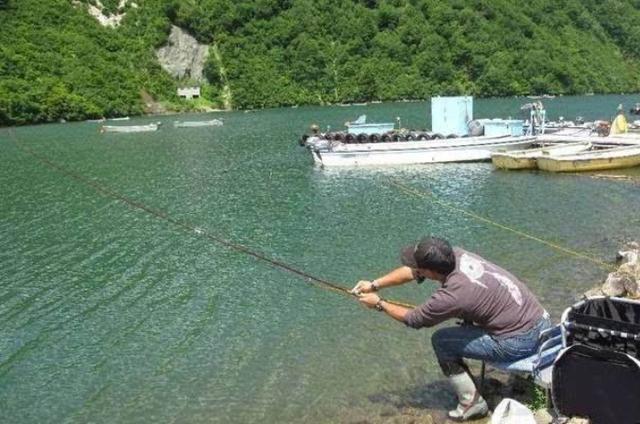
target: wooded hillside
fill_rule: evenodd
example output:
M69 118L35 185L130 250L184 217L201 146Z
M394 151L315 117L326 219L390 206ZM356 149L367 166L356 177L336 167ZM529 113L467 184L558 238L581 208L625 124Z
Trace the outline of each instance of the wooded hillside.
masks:
M0 0L0 125L138 114L144 111L141 95L145 92L175 109L190 107L174 95L177 83L158 66L153 50L165 42L172 23L186 29L199 40L215 46L219 54L210 54L205 73L211 83L202 87L205 98L222 105L222 88L228 84L234 108L247 108L402 99L423 99L436 95L464 94L489 96L639 92L640 83L640 0L536 0L515 3L505 0L279 0L137 0L137 7L125 6L126 16L118 28L104 28L88 13L82 3L65 0ZM118 0L104 0L105 10L117 13Z

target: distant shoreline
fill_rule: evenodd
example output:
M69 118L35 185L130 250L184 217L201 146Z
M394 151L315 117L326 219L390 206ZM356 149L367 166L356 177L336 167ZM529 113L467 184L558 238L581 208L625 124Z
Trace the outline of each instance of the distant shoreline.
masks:
M375 100L363 102L343 103L331 103L296 105L285 105L270 107L242 108L227 109L215 108L205 108L198 110L181 111L168 109L159 102L155 102L151 105L147 103L147 109L154 109L159 110L156 112L149 112L137 114L129 114L124 116L136 117L158 117L175 115L239 112L249 113L254 111L284 108L290 108L295 109L301 106L316 107L353 107L355 108L376 105L394 103L413 103L428 102L432 97L423 99L407 99L405 98L385 101ZM591 93L571 95L532 95L497 97L475 97L476 100L491 99L519 99L528 100L539 99L549 103L563 98L580 97L592 98L595 96L637 96L636 100L630 100L630 103L636 103L640 102L640 92L638 93ZM123 116L114 116L99 118L94 117L79 119L67 119L61 118L57 120L47 121L30 121L18 124L10 125L0 125L0 128L9 128L33 125L49 124L73 122L86 122L90 121L97 122L101 119L110 120L122 118Z

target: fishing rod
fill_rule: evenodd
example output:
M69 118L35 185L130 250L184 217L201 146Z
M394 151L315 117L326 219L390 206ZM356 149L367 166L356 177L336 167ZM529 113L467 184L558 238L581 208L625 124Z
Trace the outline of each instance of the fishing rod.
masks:
M273 267L282 269L303 278L309 283L340 294L350 296L358 296L348 289L339 285L307 273L281 261L266 256L242 244L237 243L213 234L200 227L186 221L174 218L164 211L153 208L137 200L127 196L107 186L56 163L47 157L36 152L30 147L18 142L12 133L12 141L22 151L30 155L46 166L80 183L93 189L100 194L120 201L132 208L143 211L155 217L166 221L186 231L190 232L233 250L262 261ZM386 300L390 303L413 309L415 305L397 301Z

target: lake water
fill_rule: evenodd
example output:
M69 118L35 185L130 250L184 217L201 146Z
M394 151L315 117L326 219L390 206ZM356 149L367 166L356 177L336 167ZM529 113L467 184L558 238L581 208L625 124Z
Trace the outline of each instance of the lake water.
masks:
M185 117L137 118L123 124L165 122L159 132L138 134L99 134L99 123L73 123L0 129L0 318L0 421L4 423L85 422L185 423L216 422L378 422L400 416L419 418L431 409L443 410L453 405L453 398L440 374L429 341L432 329L412 330L377 312L360 307L355 300L218 243L205 235L221 238L348 289L359 279L371 279L397 266L399 248L425 234L439 235L497 262L525 280L555 318L584 291L602 281L608 271L599 263L558 249L562 247L609 263L624 240L640 239L640 186L635 181L594 178L592 174L569 175L496 171L487 163L330 170L314 168L310 154L296 144L311 123L336 129L365 112L371 122L401 119L404 127L429 128L428 102L342 107L306 107ZM549 118L610 119L618 103L634 104L638 96L562 97L545 101ZM475 99L475 117L517 117L524 99ZM436 286L428 283L391 289L384 296L415 304L426 298ZM206 119L224 117L224 127L173 129L173 119ZM465 215L456 207L559 246L555 248ZM424 195L414 197L389 183L396 180ZM609 173L640 178L638 169ZM140 207L162 212L153 215Z

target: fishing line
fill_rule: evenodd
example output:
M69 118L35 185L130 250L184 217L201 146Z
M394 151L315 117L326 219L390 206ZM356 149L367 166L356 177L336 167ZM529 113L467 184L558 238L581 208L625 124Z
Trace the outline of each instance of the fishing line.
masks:
M516 234L522 237L530 239L562 252L566 254L585 259L599 265L602 269L610 270L614 269L612 265L594 257L578 252L524 232L499 223L470 211L460 208L449 202L444 201L431 194L407 186L394 179L389 179L388 185L396 188L405 193L424 199L430 199L434 202L451 210L496 227Z
M112 189L107 186L60 165L52 161L45 156L38 153L28 146L18 142L12 133L12 140L19 149L35 158L43 164L60 173L80 183L93 189L103 196L115 199L124 203L132 208L141 210L155 217L166 221L184 230L203 237L211 241L264 262L275 268L279 268L303 278L308 282L317 286L343 295L354 296L349 290L339 285L314 276L276 259L270 258L246 246L215 235L202 228L185 221L174 218L164 211L153 208L135 199L131 198ZM416 305L390 300L385 300L390 303L413 309Z

